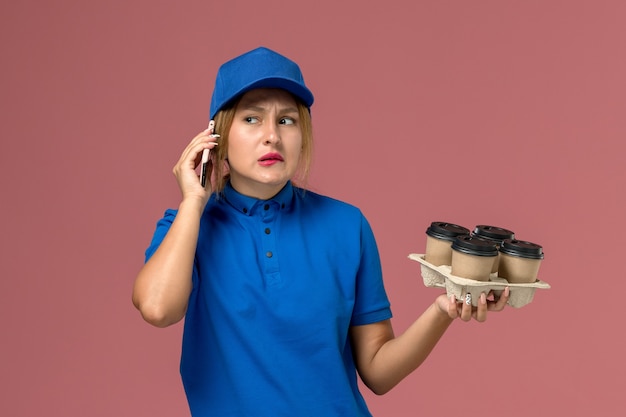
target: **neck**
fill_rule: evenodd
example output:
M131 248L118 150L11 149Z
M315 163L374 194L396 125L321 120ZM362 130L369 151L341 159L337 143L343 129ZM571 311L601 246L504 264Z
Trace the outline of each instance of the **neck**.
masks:
M231 178L231 184L234 189L239 193L246 196L262 200L266 200L270 199L279 193L284 187L287 183L277 184L255 184L255 186L248 186L244 184L241 184Z

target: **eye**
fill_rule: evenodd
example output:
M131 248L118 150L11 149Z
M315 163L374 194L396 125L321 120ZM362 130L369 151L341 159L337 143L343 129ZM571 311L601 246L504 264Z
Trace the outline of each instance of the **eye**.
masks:
M245 118L245 122L251 124L255 124L259 122L259 119L257 117L251 116L249 116Z
M292 118L288 117L284 117L279 120L279 124L284 125L290 125L295 124L295 120Z

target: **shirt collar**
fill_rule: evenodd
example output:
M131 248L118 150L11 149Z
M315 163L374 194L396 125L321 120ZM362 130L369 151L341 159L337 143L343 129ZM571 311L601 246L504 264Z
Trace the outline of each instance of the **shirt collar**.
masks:
M266 200L263 200L243 195L234 189L229 181L225 186L223 193L226 201L238 211L249 216L254 212L254 208L272 202L281 210L290 207L293 199L294 189L291 181L288 181L278 194L271 198Z

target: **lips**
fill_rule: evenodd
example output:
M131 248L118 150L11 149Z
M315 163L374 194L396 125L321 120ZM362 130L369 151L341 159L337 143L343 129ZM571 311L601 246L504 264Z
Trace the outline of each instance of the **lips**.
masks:
M259 162L270 162L283 161L283 157L278 153L268 153L259 158Z

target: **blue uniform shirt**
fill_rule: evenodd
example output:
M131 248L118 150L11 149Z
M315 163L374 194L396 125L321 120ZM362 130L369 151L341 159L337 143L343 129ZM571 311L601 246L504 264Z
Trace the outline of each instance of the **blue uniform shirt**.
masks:
M192 416L272 416L325 416L371 416L357 386L357 378L348 335L349 326L374 323L391 317L390 305L383 284L379 255L371 228L359 209L346 203L294 187L290 182L270 201L242 196L228 184L221 199L211 196L201 219L193 276L193 287L185 318L181 364L181 374ZM169 210L159 222L152 242L146 253L146 260L152 255L166 234L176 215L176 210Z

